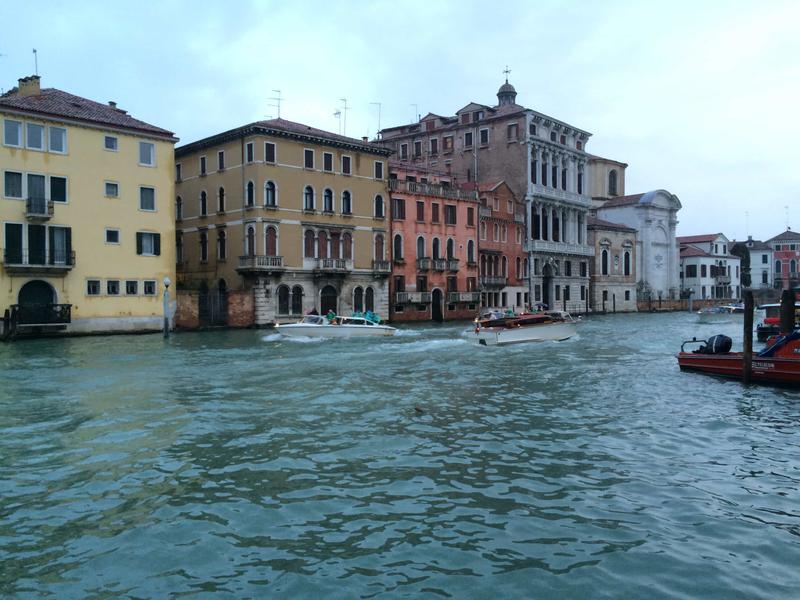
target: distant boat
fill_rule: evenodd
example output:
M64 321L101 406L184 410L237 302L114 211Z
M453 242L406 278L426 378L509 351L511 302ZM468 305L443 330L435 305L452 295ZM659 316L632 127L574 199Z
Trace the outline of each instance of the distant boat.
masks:
M781 303L770 303L757 306L759 310L764 311L764 318L758 324L756 328L757 338L759 342L764 342L771 337L780 333L780 317ZM795 317L796 321L795 326L800 325L800 302L795 302Z
M732 314L743 313L745 309L738 310L738 305L715 305L705 307L697 311L698 319L699 323L709 323L722 322L730 320Z
M503 345L528 342L561 341L568 339L576 334L576 321L568 313L560 311L506 315L499 311L487 311L475 318L475 326L474 335L479 344L488 346Z
M306 315L300 322L289 324L280 324L275 326L276 331L283 335L297 337L341 338L360 337L382 337L396 335L397 329L393 327L376 323L363 317L352 317L336 316L329 320L327 317L316 315Z

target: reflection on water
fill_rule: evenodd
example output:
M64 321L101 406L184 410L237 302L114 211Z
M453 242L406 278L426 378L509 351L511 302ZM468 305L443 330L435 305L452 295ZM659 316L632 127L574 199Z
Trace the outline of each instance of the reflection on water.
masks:
M45 340L0 346L0 561L0 596L80 597L194 595L241 597L564 597L792 597L800 587L800 393L679 372L673 355L683 339L726 333L741 340L737 322L701 326L691 314L596 317L580 325L580 336L566 342L496 348L475 347L465 334L469 324L408 327L389 340L291 340L263 331L147 336Z

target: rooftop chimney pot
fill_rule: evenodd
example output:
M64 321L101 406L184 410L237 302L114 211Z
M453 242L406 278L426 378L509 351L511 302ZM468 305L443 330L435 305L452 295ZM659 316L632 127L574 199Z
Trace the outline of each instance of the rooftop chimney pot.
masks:
M31 76L22 78L18 80L18 89L19 96L24 97L38 95L41 93L40 86L40 77L37 75L31 75Z
M114 101L108 101L108 105L112 108L116 109L117 107L117 103Z

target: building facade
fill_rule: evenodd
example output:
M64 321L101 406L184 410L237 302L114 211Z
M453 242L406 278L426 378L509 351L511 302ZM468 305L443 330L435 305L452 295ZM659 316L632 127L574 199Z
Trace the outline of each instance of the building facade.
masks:
M690 292L695 299L741 299L741 259L730 253L730 242L722 233L691 236L684 236L677 238L680 245L680 277L683 282L683 290Z
M628 166L626 163L589 154L589 189L594 207L600 206L607 200L625 195L625 172Z
M3 264L0 274L2 310L7 314L4 327L7 333L58 331L69 333L157 330L162 327L164 279L175 280L173 151L176 139L171 132L135 119L111 102L102 104L52 88L41 88L38 75L20 79L18 86L0 97L0 119L3 129L0 163L3 173L3 195L1 205Z
M586 237L586 218L590 203L585 146L591 134L564 122L516 104L516 90L506 81L497 92L498 103L494 107L472 102L449 117L428 114L416 123L385 129L381 132L381 143L392 150L399 161L436 167L451 173L458 182L505 181L517 197L524 200L526 207L525 247L532 272L527 284L533 302L539 302L573 311L583 310L588 286L588 262L594 253Z
M289 321L311 310L341 314L370 310L387 319L389 285L387 151L361 140L341 136L282 119L275 119L250 124L176 148L178 274L182 288L200 292L200 318L213 320L216 305L223 314L228 291L252 291L254 297L253 322L258 325Z
M783 290L797 288L800 284L800 234L788 228L786 231L766 241L773 251L773 284L775 288Z
M595 249L595 257L590 266L590 309L594 312L637 312L636 277L636 230L627 226L602 220L595 217L588 217L588 236Z
M773 251L771 247L763 241L753 240L752 236L748 236L747 242L734 242L732 246L748 253L750 273L750 287L754 289L768 290L773 288ZM747 287L743 276L742 278L742 286ZM734 250L734 254L740 255L738 251Z
M391 301L391 321L437 321L474 318L479 301L477 253L478 207L474 192L454 188L449 176L427 169L393 162L390 171L392 262Z

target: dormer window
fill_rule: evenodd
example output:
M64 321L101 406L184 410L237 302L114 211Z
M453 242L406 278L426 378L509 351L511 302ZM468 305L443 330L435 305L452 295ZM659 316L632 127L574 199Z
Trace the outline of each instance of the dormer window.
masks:
M473 113L473 122L477 122L483 120L484 118L484 111L476 111L474 112Z

